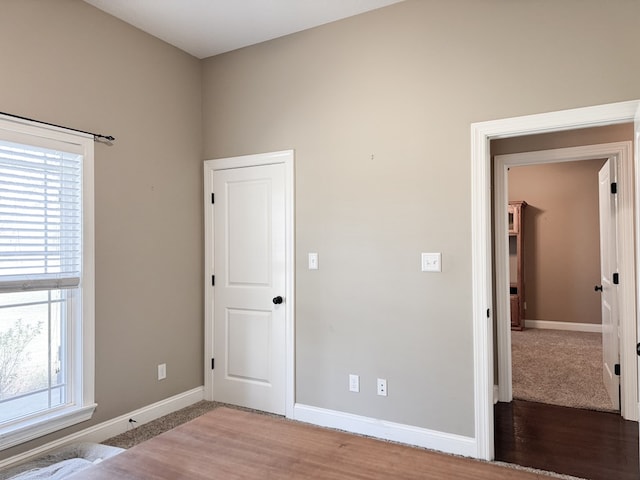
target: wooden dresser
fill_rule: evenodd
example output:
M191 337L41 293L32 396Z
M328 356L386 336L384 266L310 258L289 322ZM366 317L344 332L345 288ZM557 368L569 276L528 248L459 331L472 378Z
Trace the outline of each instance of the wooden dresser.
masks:
M509 257L510 275L510 294L511 316L511 326L512 330L524 330L525 302L524 259L524 214L527 203L523 201L510 201L508 208Z

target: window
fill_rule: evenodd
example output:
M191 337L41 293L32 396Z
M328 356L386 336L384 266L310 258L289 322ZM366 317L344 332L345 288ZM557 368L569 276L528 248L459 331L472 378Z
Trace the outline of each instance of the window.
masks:
M95 408L93 386L94 365L93 192L93 138L89 135L70 133L66 130L0 116L0 450L12 446L91 418Z

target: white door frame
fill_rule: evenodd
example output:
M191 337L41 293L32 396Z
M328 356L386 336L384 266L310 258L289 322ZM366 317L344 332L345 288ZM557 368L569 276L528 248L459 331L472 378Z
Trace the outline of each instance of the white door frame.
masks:
M616 160L618 167L618 219L617 226L618 272L623 280L618 289L619 307L618 311L621 341L620 350L621 378L621 414L626 419L636 421L638 416L637 402L636 317L635 292L634 217L634 194L632 141L610 143L495 156L494 163L494 201L495 223L496 303L495 309L497 330L498 372L499 401L510 402L512 398L511 323L509 313L509 279L507 214L508 192L508 168L514 166L531 165L610 158Z
M471 159L472 267L472 312L474 343L474 393L476 452L478 458L489 460L494 459L493 371L494 367L492 285L491 166L490 141L494 139L631 122L640 106L640 100L632 101L540 114L471 124ZM640 183L639 173L640 163L636 157L634 161L636 191ZM636 236L636 247L639 238L638 225L634 229Z
M285 416L293 419L295 398L295 298L294 294L295 282L294 205L294 150L208 160L204 162L204 199L205 257L204 280L205 291L204 326L205 334L204 357L204 398L213 401L214 384L211 372L211 358L214 358L213 345L213 324L214 298L211 277L214 273L215 261L213 247L213 211L211 199L211 177L216 171L239 168L276 164L285 164L285 246L286 252L284 305L286 340L285 338L286 357Z

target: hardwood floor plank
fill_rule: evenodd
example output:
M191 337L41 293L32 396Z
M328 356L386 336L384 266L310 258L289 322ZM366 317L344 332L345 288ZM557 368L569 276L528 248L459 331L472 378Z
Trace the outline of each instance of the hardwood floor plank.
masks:
M240 479L287 479L374 480L379 479L436 480L449 479L474 480L529 480L550 478L533 472L518 470L490 463L473 460L358 436L278 418L226 408L219 408L192 421L140 444L123 453L81 472L72 478L90 480L188 479L193 480L219 478L227 480Z
M498 403L495 408L495 446L496 460L597 480L637 480L640 476L638 448L638 423L625 420L618 414L562 407L518 400L511 403Z

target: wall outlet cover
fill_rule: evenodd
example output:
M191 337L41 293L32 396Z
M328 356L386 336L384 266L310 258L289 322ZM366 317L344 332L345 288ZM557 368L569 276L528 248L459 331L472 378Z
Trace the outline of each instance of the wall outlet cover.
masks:
M378 378L377 381L377 395L382 396L387 396L388 392L387 387L387 380Z

